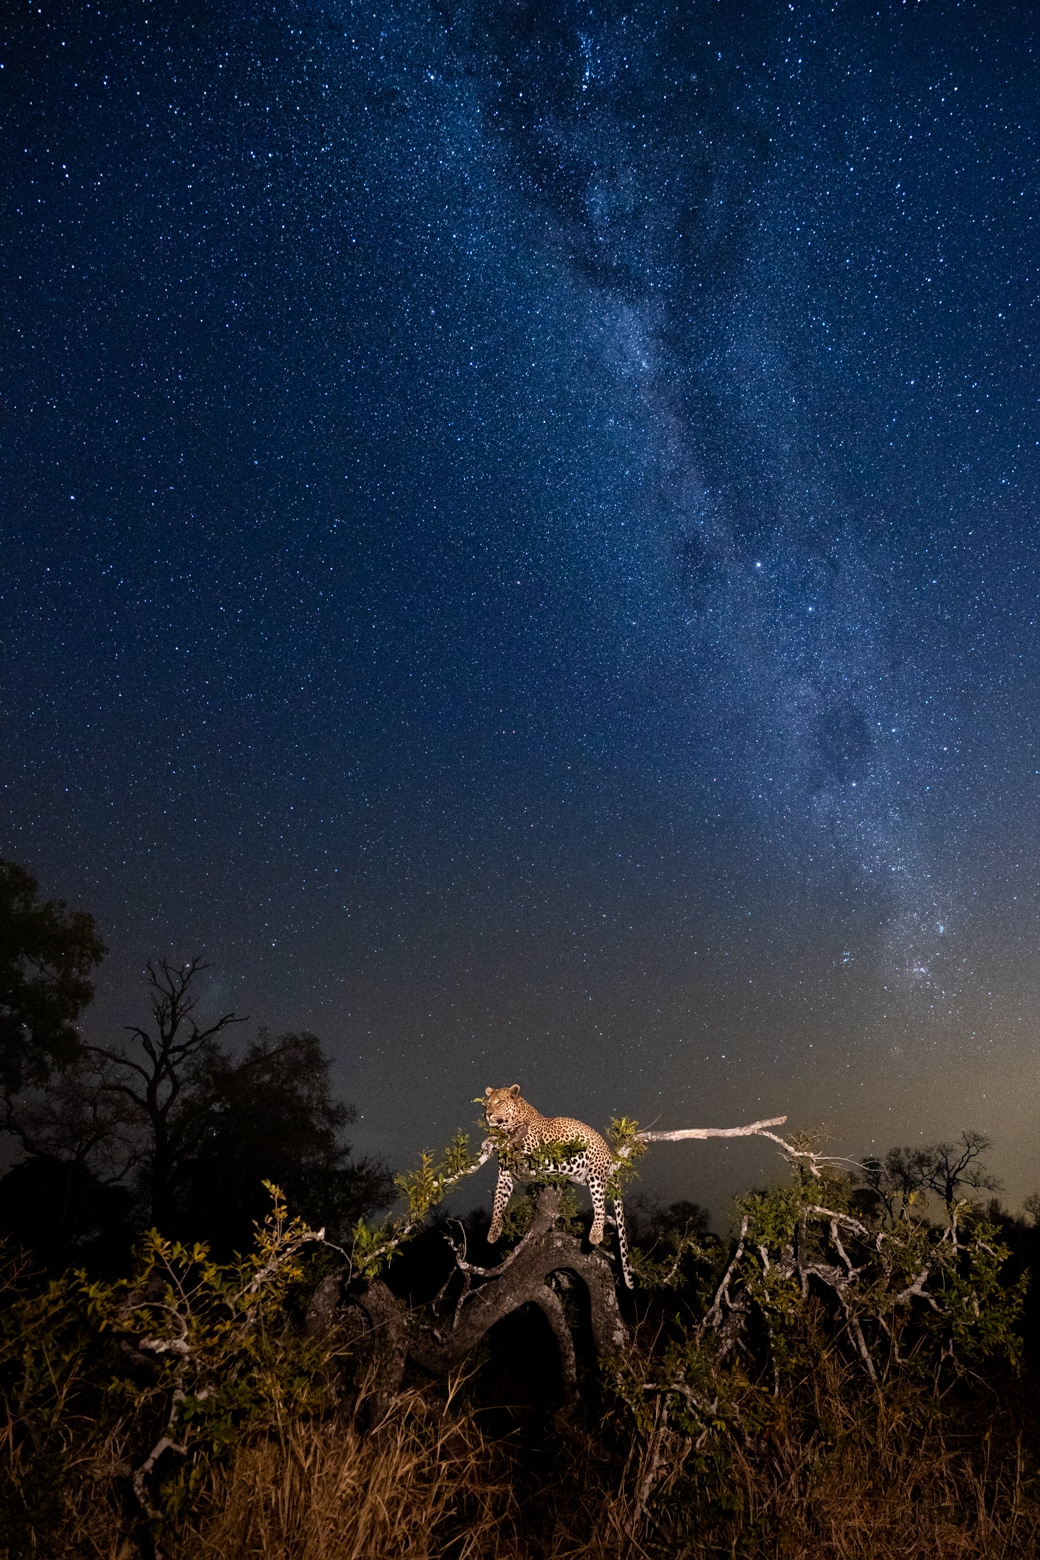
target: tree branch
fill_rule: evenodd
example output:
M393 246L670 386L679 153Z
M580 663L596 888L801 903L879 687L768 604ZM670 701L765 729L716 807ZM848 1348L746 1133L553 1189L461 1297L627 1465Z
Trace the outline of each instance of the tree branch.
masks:
M694 1128L665 1131L661 1130L639 1130L634 1134L633 1142L646 1143L661 1141L699 1140L711 1138L730 1138L754 1135L767 1136L780 1143L791 1152L798 1152L764 1129L785 1124L788 1118L785 1114L776 1117L763 1119L744 1126L728 1128ZM631 1150L627 1144L620 1152L619 1157L627 1157Z
M633 1133L630 1139L615 1150L619 1159L628 1159L636 1146L665 1141L703 1140L713 1138L729 1139L757 1135L776 1143L789 1159L806 1161L811 1174L819 1180L821 1177L820 1165L846 1162L852 1164L857 1162L844 1160L839 1156L822 1155L811 1149L800 1149L769 1129L787 1123L787 1115L782 1115L772 1118L765 1118L740 1127L720 1128L693 1128L669 1130L640 1129Z

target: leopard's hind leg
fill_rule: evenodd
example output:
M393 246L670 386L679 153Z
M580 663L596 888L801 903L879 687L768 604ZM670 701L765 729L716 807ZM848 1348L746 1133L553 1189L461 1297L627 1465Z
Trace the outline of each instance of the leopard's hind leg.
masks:
M593 1208L593 1220L589 1235L590 1244L597 1245L602 1243L604 1236L604 1227L606 1212L606 1190L604 1182L597 1173L593 1172L588 1174L586 1183L590 1194Z

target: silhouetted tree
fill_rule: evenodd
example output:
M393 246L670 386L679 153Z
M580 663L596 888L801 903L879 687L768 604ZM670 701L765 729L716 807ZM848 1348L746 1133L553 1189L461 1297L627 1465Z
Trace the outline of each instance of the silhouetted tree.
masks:
M191 1087L196 1070L216 1048L217 1039L229 1026L246 1021L229 1012L201 1027L195 1017L198 999L191 987L198 974L209 966L197 958L180 967L162 958L146 966L151 1018L150 1026L127 1026L131 1044L116 1048L88 1047L97 1067L97 1092L121 1099L143 1140L143 1184L150 1222L163 1230L168 1226L187 1141L199 1110Z
M134 1235L132 1191L125 1185L105 1183L82 1161L35 1153L13 1167L0 1182L0 1229L51 1271L60 1271L72 1264L108 1268L119 1265Z
M903 1147L889 1150L883 1161L874 1157L866 1159L861 1166L866 1186L886 1207L890 1217L894 1218L906 1212L917 1197L931 1191L941 1198L949 1215L964 1191L1000 1190L1001 1182L986 1171L980 1157L993 1145L983 1133L966 1130L955 1143L941 1141L917 1148Z
M332 1096L328 1061L313 1034L262 1035L237 1059L220 1042L227 1028L244 1020L229 1012L203 1024L196 1019L198 974L208 966L199 959L180 966L162 959L146 966L151 1022L128 1027L129 1041L117 1047L86 1046L82 1057L37 1090L22 1091L9 1118L9 1129L18 1139L27 1158L3 1179L0 1223L51 1265L63 1265L80 1254L109 1251L148 1224L168 1235L211 1242L222 1254L249 1246L253 1223L270 1208L264 1180L280 1185L295 1212L338 1233L393 1198L393 1181L382 1161L354 1157L342 1136L357 1110Z
M0 1227L51 1269L62 1269L75 1261L106 1262L124 1252L132 1234L133 1197L127 1181L143 1155L144 1143L135 1115L121 1095L103 1089L95 1061L87 1054L52 1076L48 1086L25 1090L8 1102L7 1130L18 1142L25 1156L0 1182Z
M25 1087L47 1083L54 1069L72 1063L82 1046L74 1023L93 996L91 973L106 951L93 919L87 912L69 910L62 900L40 901L37 881L22 866L0 859L0 1086L7 1101Z
M974 1191L988 1190L999 1191L1002 1183L986 1171L980 1157L992 1147L992 1141L980 1132L966 1131L956 1143L938 1142L930 1148L931 1163L928 1170L927 1187L941 1197L948 1213L952 1210L963 1189Z
M709 1210L697 1202L685 1198L663 1206L650 1204L643 1216L638 1219L640 1239L649 1242L655 1239L666 1241L685 1236L703 1237L710 1232L711 1216Z
M252 1223L266 1214L270 1201L262 1183L266 1179L281 1187L292 1210L333 1236L343 1236L359 1217L389 1203L394 1195L392 1176L382 1161L355 1157L343 1138L344 1129L356 1120L356 1108L332 1097L329 1064L317 1036L304 1032L272 1037L263 1033L238 1061L219 1049L210 1050L193 1077L186 1106L189 1117L174 1212L180 1228L212 1243L221 1252L243 1248L252 1239Z

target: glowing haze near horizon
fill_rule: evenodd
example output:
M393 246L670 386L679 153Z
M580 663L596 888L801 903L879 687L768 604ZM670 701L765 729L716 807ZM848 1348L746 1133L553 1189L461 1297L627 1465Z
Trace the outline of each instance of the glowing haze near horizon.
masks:
M665 1125L730 1124L785 1110L848 1153L982 1128L1012 1203L1037 1185L1040 848L1038 17L1025 4L673 4L498 0L395 4L130 4L24 6L4 36L2 276L10 326L4 346L0 851L36 872L44 889L95 911L111 948L88 1027L106 1031L140 1014L139 969L147 956L207 954L206 1001L323 1036L362 1115L356 1141L403 1166L471 1121L483 1086L519 1081L536 1105L603 1124L616 1112ZM649 1189L712 1203L776 1165L764 1144L655 1149Z

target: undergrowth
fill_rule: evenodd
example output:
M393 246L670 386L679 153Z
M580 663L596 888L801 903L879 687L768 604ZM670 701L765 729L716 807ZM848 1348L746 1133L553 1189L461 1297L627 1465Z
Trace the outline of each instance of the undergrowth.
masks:
M1023 1283L1011 1275L999 1227L966 1202L931 1224L919 1203L873 1201L853 1179L797 1171L789 1184L742 1199L734 1241L675 1229L643 1247L630 1348L597 1362L585 1342L578 1397L564 1402L551 1338L524 1323L488 1336L463 1373L445 1384L412 1372L389 1400L377 1388L378 1350L359 1309L347 1304L319 1337L307 1324L309 1303L323 1277L347 1258L288 1216L278 1197L249 1257L216 1265L205 1250L148 1237L128 1278L103 1282L75 1272L44 1283L12 1254L7 1257L0 1318L0 1555L72 1560L579 1560L723 1560L961 1560L1040 1556L1037 1386L1021 1349ZM565 1290L569 1317L582 1344L581 1304Z

